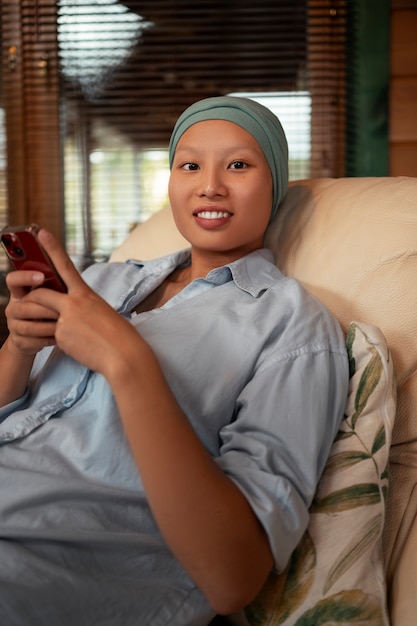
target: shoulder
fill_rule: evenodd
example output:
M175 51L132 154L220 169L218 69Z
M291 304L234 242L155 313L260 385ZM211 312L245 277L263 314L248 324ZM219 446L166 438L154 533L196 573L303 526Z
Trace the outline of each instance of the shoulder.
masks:
M259 250L230 265L235 285L240 288L241 298L235 293L228 306L233 309L233 316L240 321L240 326L259 348L262 362L292 360L303 355L325 352L339 354L344 360L346 356L345 337L337 320L324 304L309 292L299 281L283 274L275 264L272 254L269 250Z
M171 273L177 266L187 261L190 255L188 249L147 261L138 261L130 260L123 262L94 263L83 272L83 278L90 287L108 302L117 308L118 304L138 289L139 285L145 285L150 289L155 288L157 281Z
M295 353L305 350L309 352L314 352L323 350L341 355L344 360L346 356L345 336L337 319L324 303L311 293L296 279L285 275L274 264L274 268L265 267L265 271L271 278L270 284L260 298L262 305L262 315L267 317L270 321L274 336L279 338L279 343L293 346Z
M282 311L282 325L287 329L283 333L284 340L290 340L296 350L307 349L311 352L319 352L323 350L340 354L344 359L346 355L345 335L337 319L324 303L312 294L296 279L284 276L280 282L272 286L265 295L268 302L268 308Z
M131 287L132 283L135 283L139 278L141 266L135 264L120 262L113 262L109 263L99 263L89 266L82 274L84 280L91 288L105 299L110 302L120 293Z

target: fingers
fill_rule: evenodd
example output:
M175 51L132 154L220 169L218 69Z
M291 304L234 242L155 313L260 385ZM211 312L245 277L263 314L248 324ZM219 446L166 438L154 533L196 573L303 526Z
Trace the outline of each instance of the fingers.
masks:
M14 345L23 353L30 354L34 354L43 347L56 344L54 336L55 335L57 315L54 311L25 300L11 300L5 310L10 338Z
M11 300L7 306L5 312L9 322L13 322L15 320L28 320L32 321L57 320L58 316L57 312L38 303L31 301L29 296L19 300Z
M56 343L54 335L55 324L52 328L45 325L44 329L44 333L40 334L38 329L37 332L34 336L28 334L28 328L22 328L22 334L16 331L9 334L9 339L22 354L29 355L35 355L40 350L45 347L55 345Z
M44 229L41 229L38 234L38 239L51 259L58 273L66 285L69 292L86 286L80 274L65 251L52 234ZM42 272L36 271L21 270L9 273L6 280L8 288L13 298L20 299L29 293L33 288L41 286L45 281L45 276ZM56 302L52 296L50 298L53 308Z
M75 289L84 283L83 282L77 269L76 269L68 255L53 235L48 231L42 228L37 235L40 242L45 249L54 264L57 271L67 286L68 290Z
M63 300L67 296L49 289L35 289L42 286L45 280L45 276L42 272L32 271L15 271L8 274L6 279L8 288L10 292L10 299L6 309L6 315L11 341L23 354L34 354L43 347L56 344L55 336L56 326ZM52 235L47 231L41 229L39 239L63 279L67 283L68 291L72 287L85 284L66 253Z
M11 271L6 277L6 283L10 293L10 300L6 310L8 319L9 327L11 322L14 318L39 320L51 318L54 319L57 317L57 304L56 300L59 294L49 289L40 290L50 296L42 298L37 296L39 289L35 289L42 286L45 280L45 276L42 272L26 271Z
M13 271L6 275L6 283L12 298L19 299L23 298L31 289L41 286L45 278L43 273L30 271Z

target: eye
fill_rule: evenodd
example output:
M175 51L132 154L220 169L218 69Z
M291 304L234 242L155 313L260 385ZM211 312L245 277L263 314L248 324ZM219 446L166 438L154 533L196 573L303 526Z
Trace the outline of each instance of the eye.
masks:
M199 169L199 166L195 163L191 162L187 162L189 163L185 163L180 167L183 169L187 171L195 171Z
M239 161L239 160L231 163L229 167L232 169L244 169L248 166L247 165L244 161Z

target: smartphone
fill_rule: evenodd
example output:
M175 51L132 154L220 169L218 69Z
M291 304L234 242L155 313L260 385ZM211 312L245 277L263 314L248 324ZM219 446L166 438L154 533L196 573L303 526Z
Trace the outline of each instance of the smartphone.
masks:
M45 276L45 282L40 286L50 288L60 292L67 292L66 285L62 280L48 255L38 240L37 234L40 228L35 224L31 224L26 226L8 226L0 232L1 242L12 265L17 270L33 270L42 272Z

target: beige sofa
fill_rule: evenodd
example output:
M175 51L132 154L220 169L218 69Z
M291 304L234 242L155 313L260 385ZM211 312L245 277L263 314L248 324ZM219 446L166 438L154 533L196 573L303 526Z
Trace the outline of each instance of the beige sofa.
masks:
M297 278L336 315L345 331L352 320L375 325L383 331L392 355L396 372L398 403L390 453L389 493L383 544L387 576L387 592L392 626L415 626L417 622L417 225L417 179L404 177L386 178L318 179L292 182L275 220L270 226L266 244L273 249L278 266L286 273ZM188 245L175 229L169 209L164 209L132 232L124 243L113 254L111 260L123 260L129 257L148 259Z

